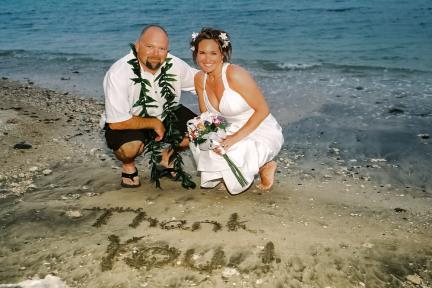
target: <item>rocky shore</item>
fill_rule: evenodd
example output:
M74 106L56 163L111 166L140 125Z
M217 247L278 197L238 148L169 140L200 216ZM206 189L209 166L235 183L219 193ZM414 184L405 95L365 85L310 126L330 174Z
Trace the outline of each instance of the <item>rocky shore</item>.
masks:
M229 196L225 191L199 189L183 190L180 183L162 179L162 191L149 182L145 158L138 164L143 186L136 189L120 189L120 166L105 145L98 119L103 109L103 102L36 87L30 82L22 84L3 78L0 82L0 238L0 287L30 287L29 279L51 279L54 287L146 287L432 287L432 217L430 187L397 187L376 182L371 171L390 165L383 159L369 159L368 163L338 164L338 147L332 148L325 163L310 163L302 159L302 154L286 147L278 157L277 181L271 191L263 192L253 188L237 197ZM199 183L190 153L184 154L185 165Z

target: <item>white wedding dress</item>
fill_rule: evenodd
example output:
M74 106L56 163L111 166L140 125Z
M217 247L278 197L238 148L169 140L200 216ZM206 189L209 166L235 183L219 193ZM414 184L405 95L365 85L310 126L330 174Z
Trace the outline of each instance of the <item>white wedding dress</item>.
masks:
M284 141L281 127L270 113L252 133L238 142L228 149L227 154L240 170L248 183L246 186L242 187L239 183L229 167L225 159L211 150L203 151L198 147L191 143L190 147L199 171L201 175L201 187L206 188L213 188L223 180L230 194L239 194L248 188L253 182L254 178L259 172L259 168L272 159L278 154ZM225 89L221 98L219 106L219 111L213 107L209 101L205 90L207 75L205 73L203 86L204 88L203 94L206 107L209 112L222 115L228 122L227 134L230 135L236 132L244 125L254 112L254 111L240 94L230 88L226 76L226 70L229 64L225 62L222 71L222 78Z

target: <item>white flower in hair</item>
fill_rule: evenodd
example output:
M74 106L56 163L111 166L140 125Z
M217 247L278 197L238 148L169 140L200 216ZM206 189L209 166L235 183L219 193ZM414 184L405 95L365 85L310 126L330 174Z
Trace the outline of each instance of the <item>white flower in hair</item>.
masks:
M227 41L228 40L229 42L228 37L226 33L220 33L219 38L224 41Z
M197 37L199 34L200 33L194 32L193 32L191 36L193 42L194 41L195 41Z
M190 49L191 51L195 51L195 47L193 46L191 46Z
M228 46L230 42L228 37L226 33L221 33L220 32L219 37L222 41L223 43L222 47L224 48L228 47Z

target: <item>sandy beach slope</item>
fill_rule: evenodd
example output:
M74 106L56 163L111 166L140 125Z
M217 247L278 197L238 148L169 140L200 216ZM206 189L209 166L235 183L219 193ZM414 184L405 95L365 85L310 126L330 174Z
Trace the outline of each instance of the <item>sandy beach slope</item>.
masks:
M136 189L120 189L119 164L105 145L98 123L103 103L36 87L28 83L19 83L3 79L0 84L0 286L55 274L70 287L114 288L139 287L432 287L432 198L422 190L377 184L368 177L359 177L349 171L323 165L321 171L306 171L300 167L301 155L296 155L285 149L278 157L277 181L270 192L262 192L254 188L238 196L229 196L225 191L200 189L184 190L179 183L166 178L162 180L162 190L149 183L146 160L141 158L139 168L143 185ZM198 179L190 154L185 152L185 167Z

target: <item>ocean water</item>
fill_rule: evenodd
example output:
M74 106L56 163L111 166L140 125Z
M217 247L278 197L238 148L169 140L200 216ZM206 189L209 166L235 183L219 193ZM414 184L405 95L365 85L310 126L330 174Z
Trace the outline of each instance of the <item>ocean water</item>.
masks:
M286 150L304 155L306 159L319 160L334 159L352 166L368 163L371 159L386 159L388 165L379 171L369 171L385 182L397 183L403 186L415 186L431 193L432 150L428 138L417 136L423 134L432 134L432 32L432 2L428 0L368 0L270 1L223 0L212 3L194 0L163 1L138 1L128 2L108 0L85 1L77 0L66 1L52 0L37 1L23 0L2 0L0 15L0 76L23 81L31 81L37 85L99 99L103 99L102 82L104 73L114 61L128 52L128 44L136 40L143 26L150 23L162 24L169 31L171 52L192 64L190 51L188 45L191 33L206 25L226 30L231 36L233 47L232 61L248 69L257 80L274 114L284 128ZM193 110L197 108L194 96L185 94L184 100ZM338 151L337 155L331 155L332 151Z

